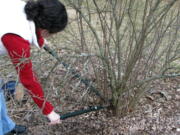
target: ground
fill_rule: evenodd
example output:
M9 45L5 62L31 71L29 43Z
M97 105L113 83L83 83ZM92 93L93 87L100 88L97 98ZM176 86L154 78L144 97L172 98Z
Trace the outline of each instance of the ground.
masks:
M179 86L180 78L172 78L174 79L169 79L157 81L153 83L152 89L147 91L140 101L136 109L132 113L128 114L124 117L117 117L113 116L109 110L103 110L82 115L63 120L61 124L54 126L49 126L46 118L42 116L39 110L33 103L30 97L25 96L23 101L19 102L12 100L8 101L9 111L13 119L19 124L25 124L28 128L28 135L176 135L180 134L180 84ZM65 111L73 111L84 106L77 104L72 105L68 98L63 101L58 101L58 95L52 95L53 103L57 103L57 110L63 109L61 113ZM58 106L61 102L63 106Z

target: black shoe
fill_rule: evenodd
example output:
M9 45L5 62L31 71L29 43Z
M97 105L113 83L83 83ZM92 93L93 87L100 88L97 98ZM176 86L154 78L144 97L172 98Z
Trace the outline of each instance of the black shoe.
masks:
M24 133L26 133L27 129L25 126L19 125L15 125L14 129L7 134L5 135L15 135L13 134L18 135Z

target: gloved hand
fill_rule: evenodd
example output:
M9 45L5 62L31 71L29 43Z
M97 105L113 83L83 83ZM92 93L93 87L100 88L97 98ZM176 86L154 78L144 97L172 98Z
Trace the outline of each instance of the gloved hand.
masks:
M49 125L61 124L59 123L61 123L60 116L60 115L53 111L51 113L47 115L48 118L50 122Z

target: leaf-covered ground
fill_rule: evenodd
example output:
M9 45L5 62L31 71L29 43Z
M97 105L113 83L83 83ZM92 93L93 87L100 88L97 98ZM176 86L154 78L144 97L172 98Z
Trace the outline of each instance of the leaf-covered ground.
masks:
M25 96L23 101L19 102L12 100L8 102L9 111L13 119L19 124L23 124L28 126L28 135L179 135L180 133L180 78L176 78L174 79L168 79L154 82L152 89L148 90L140 101L138 105L136 110L126 116L122 118L113 116L110 111L106 110L102 110L97 112L93 112L64 120L61 124L54 126L49 126L46 118L41 115L39 110L33 103L29 96ZM63 98L58 95L54 93L54 94L49 95L49 99L56 105L56 109L64 112L76 110L83 107L84 104L76 103L75 99L71 98ZM66 92L63 88L61 93ZM70 82L73 83L73 81Z

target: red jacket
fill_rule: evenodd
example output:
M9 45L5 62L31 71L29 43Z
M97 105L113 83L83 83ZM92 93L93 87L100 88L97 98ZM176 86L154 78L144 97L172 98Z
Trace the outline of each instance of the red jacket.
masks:
M30 58L30 43L26 40L19 36L14 34L5 34L1 39L4 45L7 50L12 62L13 62L14 65L19 76L19 78L24 87L27 89L34 101L39 107L42 111L44 115L48 115L54 108L50 102L48 102L44 96L43 90L41 85L38 80L33 70L32 66L32 62ZM37 33L37 34L39 45L42 47L44 40L41 35L39 30Z

